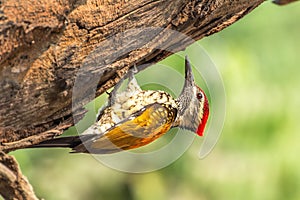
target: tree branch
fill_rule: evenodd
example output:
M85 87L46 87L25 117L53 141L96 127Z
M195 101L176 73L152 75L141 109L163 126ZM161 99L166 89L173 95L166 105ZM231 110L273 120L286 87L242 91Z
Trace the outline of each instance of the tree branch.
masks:
M152 1L142 0L125 3L121 2L91 1L76 0L64 1L31 0L23 1L7 0L2 5L1 9L3 14L0 29L1 36L0 55L1 59L0 66L0 143L14 142L35 135L38 141L38 134L45 140L57 134L49 134L45 137L42 133L51 130L57 130L61 133L61 126L66 128L77 122L83 115L82 106L96 97L91 91L96 89L96 95L100 95L115 84L134 63L141 64L157 62L170 54L184 49L193 40L180 40L167 31L174 30L197 40L221 30L238 20L265 0L228 0L184 1L180 0L168 1ZM81 80L83 83L76 105L72 104L72 97L74 103L74 85L83 67L86 67L85 74L94 77ZM88 79L97 80L97 84L93 89ZM151 32L147 27L160 27L162 28ZM161 47L171 50L165 52ZM74 118L74 113L79 114Z
M31 186L25 176L23 176L19 168L18 164L14 158L14 157L8 155L2 152L0 152L0 194L6 199L30 200L36 200L38 199L35 195Z

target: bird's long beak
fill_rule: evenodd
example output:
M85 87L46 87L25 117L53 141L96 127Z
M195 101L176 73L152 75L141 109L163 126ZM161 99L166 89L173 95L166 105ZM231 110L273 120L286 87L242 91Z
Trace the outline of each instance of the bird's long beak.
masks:
M186 101L187 98L190 98L193 93L194 83L194 77L193 77L191 65L187 56L185 58L185 80L184 85L182 89L181 93L178 98L181 101Z
M192 87L194 84L194 78L192 72L192 70L190 62L187 55L186 57L185 55L185 80L184 87L182 88Z

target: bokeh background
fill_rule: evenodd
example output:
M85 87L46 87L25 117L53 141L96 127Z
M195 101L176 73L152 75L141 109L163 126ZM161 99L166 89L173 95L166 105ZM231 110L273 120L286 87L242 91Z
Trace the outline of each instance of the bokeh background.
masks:
M251 13L239 21L219 33L199 41L218 68L223 79L226 92L226 118L222 134L214 150L204 159L198 159L199 147L203 139L197 137L189 149L178 160L167 167L150 173L138 174L125 173L114 170L101 164L91 156L70 154L65 149L30 149L13 152L20 164L22 171L28 178L38 196L45 199L64 200L98 199L129 200L163 200L167 199L178 200L186 199L191 200L254 200L295 200L300 199L300 163L299 159L300 147L300 125L299 121L300 113L300 3L296 3L282 7L266 2ZM182 66L182 61L178 62L178 57L172 56L165 60L178 68ZM198 52L190 52L192 48L188 48L185 54L194 54ZM98 102L99 105L107 97L103 96ZM161 140L167 140L169 136Z

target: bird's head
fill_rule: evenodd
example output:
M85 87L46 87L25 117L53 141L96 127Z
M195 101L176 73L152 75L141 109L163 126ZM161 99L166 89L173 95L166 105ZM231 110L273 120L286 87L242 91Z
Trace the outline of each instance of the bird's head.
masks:
M177 100L179 106L178 113L175 123L175 126L192 131L196 133L200 136L202 136L204 131L205 126L207 122L209 114L209 107L208 100L205 94L202 89L195 84L190 63L186 55L185 62L185 81L183 89L180 95Z

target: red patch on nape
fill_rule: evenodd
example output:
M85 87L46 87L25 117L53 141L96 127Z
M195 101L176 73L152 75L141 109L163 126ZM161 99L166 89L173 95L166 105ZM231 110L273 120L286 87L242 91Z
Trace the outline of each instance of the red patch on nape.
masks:
M197 129L197 133L199 136L203 136L205 126L207 122L209 114L209 106L207 98L205 96L205 100L203 110L203 116L201 121Z

